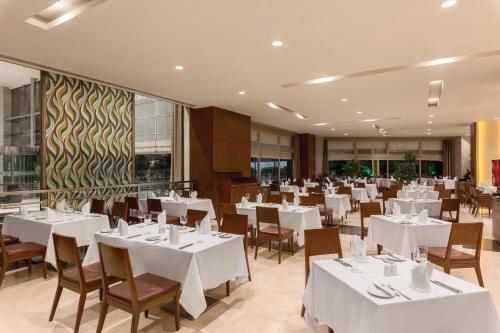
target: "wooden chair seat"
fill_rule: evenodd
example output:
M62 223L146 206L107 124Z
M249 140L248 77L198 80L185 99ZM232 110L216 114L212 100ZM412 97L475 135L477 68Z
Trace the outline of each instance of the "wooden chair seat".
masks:
M270 227L265 227L260 230L260 233L263 234L267 234L275 236L280 235L286 238L285 236L289 235L291 238L294 232L293 229L290 229L281 227L281 234L278 229L279 228L272 226L268 226Z
M429 248L428 249L428 253L429 261L433 262L433 259L440 260L438 259L444 260L446 255L446 251L448 249L445 247L431 247ZM454 249L451 249L450 255L449 259L454 260L465 260L469 261L471 260L475 260L475 256L465 252ZM432 257L434 258L429 258Z
M92 264L82 267L84 275L85 283L87 285L87 289L94 290L102 288L102 274L101 265L99 262ZM79 272L77 267L69 269L63 271L61 279L64 283L73 284L77 287L79 286Z
M46 251L46 246L37 243L31 242L25 242L21 243L18 243L5 246L5 250L8 256L12 259L19 258L17 259L22 259L35 257L40 255L44 255Z
M169 295L168 294L177 292L180 288L180 283L149 273L145 273L134 278L135 280L135 285L137 292L137 300L141 303L145 304L156 298ZM110 287L108 293L108 297L115 299L116 301L120 301L125 303L131 305L132 301L131 289L128 281L123 282Z
M326 209L322 207L318 206L319 210L321 216L330 215L328 214L333 214L333 210L330 208L326 208Z
M16 237L8 235L3 235L3 241L5 245L11 245L17 243L19 243L19 239Z

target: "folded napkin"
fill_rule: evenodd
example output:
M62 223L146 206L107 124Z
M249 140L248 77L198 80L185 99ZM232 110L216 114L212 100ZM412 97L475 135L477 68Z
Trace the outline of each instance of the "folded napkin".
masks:
M81 209L81 212L85 215L86 215L90 214L90 210L91 204L89 200L88 202L83 205Z
M21 217L26 217L28 214L28 208L24 205L20 204L19 208Z
M200 223L199 227L202 234L207 234L211 232L211 223L210 219L207 214Z
M157 217L158 224L160 227L164 227L166 224L166 213L164 209Z
M301 188L302 193L305 194L307 190L305 186Z
M394 177L392 175L390 179L393 180L394 180Z
M289 180L285 181L284 185L287 186L289 185L289 181L287 181Z
M241 201L240 202L243 207L246 207L248 203L248 199L247 201L246 197L242 196L241 199Z
M169 197L172 198L174 198L176 193L174 192L176 191L172 190L169 192Z
M283 211L284 210L288 210L289 208L288 201L287 203L286 199L283 199L282 204Z
M47 210L47 221L53 221L55 219L55 215L56 215L55 211L47 207L46 212Z
M428 193L426 192L424 192L423 196L422 194L422 199L424 202L428 202Z
M194 192L191 192L190 196L192 199L196 199L198 195L198 192L196 191L192 191Z
M300 205L300 199L298 195L295 195L293 199L293 204L296 208L297 207Z
M435 177L434 175L434 179L437 179L436 175Z
M147 194L147 198L152 199L156 198L156 196L154 192L150 191L148 191Z
M65 199L63 199L56 202L56 210L60 212L64 212L66 208L66 203Z
M256 197L257 204L258 202L259 204L262 203L262 193L258 193ZM246 201L246 198L245 199Z
M295 179L294 177L293 182L296 182L296 178Z
M299 195L299 188L296 186L294 186L293 191L294 195L297 196Z
M180 236L179 227L175 225L171 225L170 229L169 230L169 234L168 238L170 243L176 245L180 243Z
M181 198L176 192L174 195L174 199L177 203L178 202L182 199Z
M427 261L424 261L414 267L411 271L411 287L421 292L428 292L431 290L430 281L432 276L433 270L431 263Z
M418 215L417 223L421 224L425 224L427 222L428 216L428 211L427 209L423 209Z
M118 229L120 236L127 236L128 234L128 223L122 219L119 219L118 224Z
M455 180L455 181L459 179L456 177L455 176L453 180Z

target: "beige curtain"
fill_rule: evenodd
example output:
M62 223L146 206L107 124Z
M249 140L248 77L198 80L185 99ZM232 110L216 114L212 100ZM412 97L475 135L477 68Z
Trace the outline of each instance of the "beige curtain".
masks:
M183 118L184 112L188 112L189 108L183 105L175 104L173 106L173 124L172 145L171 168L171 181L183 181L183 163L184 159L183 152Z
M454 141L451 139L447 139L443 140L443 176L454 177L455 177L454 166Z

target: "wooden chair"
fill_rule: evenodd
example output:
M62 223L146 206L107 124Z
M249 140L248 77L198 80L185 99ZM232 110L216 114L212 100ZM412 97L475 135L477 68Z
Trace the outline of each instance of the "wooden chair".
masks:
M442 220L450 222L457 223L459 222L460 208L460 200L458 199L443 199L442 201L439 219ZM448 216L444 216L444 213L449 213L449 218ZM453 217L453 213L455 213L455 217Z
M269 252L271 248L272 241L278 241L279 245L278 259L279 265L281 262L281 249L283 240L288 240L292 255L294 255L294 246L293 241L294 233L293 229L281 228L278 208L256 206L256 221L257 225L256 229L255 252L255 261L257 258L259 243L267 241L269 242ZM260 223L271 224L271 226L265 226L261 230Z
M278 183L271 183L269 186L270 195L271 194L278 194L280 191L280 184Z
M445 190L447 189L440 189L439 192L438 199L450 199L452 194L452 190L451 189Z
M249 281L251 281L251 276L248 258L248 230L249 226L248 221L248 216L242 214L224 213L223 218L224 221L220 230L225 233L230 233L244 236L243 241L245 255ZM226 291L228 297L230 294L230 281L226 281Z
M155 199L157 198L153 199L147 199L147 212L153 216L153 219L155 219L163 210L161 199Z
M138 328L140 313L145 311L145 316L148 317L148 310L161 304L165 304L172 300L175 302L175 326L178 331L180 327L180 306L179 302L180 294L180 283L153 274L147 273L134 277L129 256L128 249L115 247L102 243L98 243L102 274L102 286L104 290L104 294L97 329L97 333L101 333L109 306L111 305L132 314L131 333L136 333ZM110 278L114 278L124 281L110 287Z
M340 181L335 181L334 183L334 187L344 187L344 182Z
M491 217L492 197L490 194L477 194L475 197L474 204L473 213L476 218L478 214L480 209L484 208L488 209L488 213L489 217Z
M282 199L280 194L274 194L270 193L267 197L267 201L265 202L269 203L280 204L282 203Z
M326 205L326 201L325 194L323 193L312 193L308 195L314 198L316 205L320 207L319 208L320 216L323 216L325 219L325 224L327 227L330 222L333 226L333 211L332 209L327 207Z
M365 224L364 219L369 217L372 215L382 215L381 207L379 202L370 202L366 203L361 203L360 205L360 209L361 231L361 239L365 239L363 238L368 235L368 228L365 227ZM383 249L382 245L377 244L377 251L379 255Z
M19 243L19 239L16 237L8 235L3 235L3 241L5 245L10 245L14 244Z
M264 186L265 187L260 187L258 191L259 192L262 194L262 202L267 202L268 194L269 196L269 190L268 188Z
M305 263L305 282L307 283L310 272L310 258L314 256L333 254L337 254L338 258L343 258L342 250L338 228L321 229L314 229L304 230L304 241ZM301 316L303 317L305 313L305 308L302 304Z
M9 267L9 263L15 263L19 261L27 261L28 273L31 273L32 269L32 258L40 256L43 258L42 265L43 277L47 279L47 268L45 260L46 246L37 243L31 242L18 242L13 244L7 245L4 242L4 238L0 229L0 244L2 263L0 274L0 287L2 283L5 274Z
M223 217L225 213L236 214L237 214L236 204L224 203L218 203L216 207L216 218L218 226L219 231L220 230L222 223Z
M93 199L91 200L90 213L94 214L98 214L105 215L105 201L103 200L97 199Z
M315 198L311 195L307 195L309 196L300 196L300 206L316 206L316 202Z
M356 184L357 189L358 188L366 188L366 184L364 183L360 183L362 182Z
M53 320L63 289L65 288L74 292L80 295L75 324L74 331L76 333L78 332L83 312L87 293L100 289L100 298L102 298L102 281L101 264L97 263L82 267L80 253L77 246L76 238L53 233L52 236L54 244L58 281L56 292L54 298L52 307L49 318L49 322ZM119 282L115 279L109 283ZM65 268L70 264L71 268Z
M397 192L398 190L402 190L403 184L402 182L396 182L390 185L390 190L396 191Z
M450 269L461 268L475 268L476 273L480 286L484 287L484 285L480 268L480 261L481 247L483 228L483 223L461 223L459 224L452 224L448 243L446 247L432 247L428 248L428 260L434 264L442 267L445 273L450 274ZM456 245L470 245L474 246L475 251L474 255L454 249L452 247Z
M140 210L138 198L136 197L125 196L124 200L127 204L128 210L128 221L133 224L138 223L142 222L141 221L138 216Z
M391 198L397 198L397 191L395 190L390 190L382 192L383 211L385 215L385 213L387 209L386 206L386 202Z
M446 190L445 189L445 185L441 183L436 183L434 186L434 191Z
M205 217L208 213L207 211L191 209L187 209L186 217L187 219L187 226L190 227L194 228L196 227L196 223L200 223Z
M128 206L126 202L121 202L115 201L112 208L111 212L111 216L109 216L110 228L114 228L116 226L119 219L123 219L123 220L128 222Z
M292 192L281 192L281 196L282 200L284 199L288 202L293 203L294 197L294 193Z

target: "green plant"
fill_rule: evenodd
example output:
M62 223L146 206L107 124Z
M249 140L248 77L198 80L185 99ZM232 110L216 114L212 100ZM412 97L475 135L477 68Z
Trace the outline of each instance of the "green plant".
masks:
M359 177L363 175L363 166L362 162L358 160L357 160L355 156L351 161L347 161L345 165L344 164L342 168L345 175L351 177L351 178L355 178Z
M416 151L409 150L404 153L403 161L400 162L395 172L394 173L394 177L399 181L403 182L408 183L418 178L417 168L418 166L417 155Z

